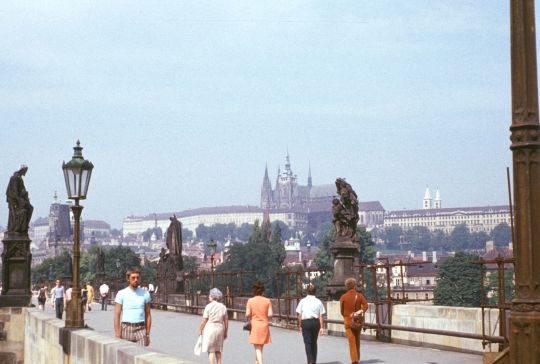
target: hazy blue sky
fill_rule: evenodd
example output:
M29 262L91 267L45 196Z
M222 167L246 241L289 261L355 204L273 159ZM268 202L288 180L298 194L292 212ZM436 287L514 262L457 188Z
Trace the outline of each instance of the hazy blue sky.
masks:
M120 228L123 217L200 207L243 204L258 205L265 162L272 182L289 149L293 170L305 185L310 162L314 184L333 183L336 177L346 177L362 201L379 200L387 210L420 207L425 187L440 188L444 207L507 204L506 167L511 165L509 146L510 107L509 0L435 0L273 1L91 1L85 2L7 1L0 4L0 184L5 187L10 176L22 162L30 166L25 181L35 208L34 217L46 216L55 189L63 200L65 195L61 164L71 158L76 140L80 137L84 156L96 165L82 218L103 219ZM7 224L7 204L0 208L0 226Z

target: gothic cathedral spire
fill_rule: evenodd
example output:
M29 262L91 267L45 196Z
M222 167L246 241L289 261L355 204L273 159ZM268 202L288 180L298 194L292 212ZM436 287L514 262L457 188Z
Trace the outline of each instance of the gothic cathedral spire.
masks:
M261 208L265 209L269 209L272 207L273 203L273 196L271 183L268 174L267 163L265 167L265 172L263 180L263 182L261 190Z

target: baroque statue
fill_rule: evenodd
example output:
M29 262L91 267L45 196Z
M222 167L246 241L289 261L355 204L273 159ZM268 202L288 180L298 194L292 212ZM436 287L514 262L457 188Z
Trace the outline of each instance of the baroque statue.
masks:
M9 233L28 234L29 225L33 211L33 207L30 203L28 193L25 187L23 179L28 169L27 165L21 165L20 169L16 171L10 179L6 192L6 200L8 204L9 211L7 231Z
M356 194L349 183L348 183L342 178L337 178L335 182L339 198L334 198L332 204L333 222L336 232L336 242L350 241L354 243L358 242L356 232L357 224L359 220L358 207L358 199Z
M179 271L183 269L182 246L182 227L181 223L174 214L170 219L170 224L166 232L166 245L168 249L174 263L175 268Z
M105 259L105 255L103 251L102 247L98 247L96 254L96 273L104 273L105 271L104 267Z

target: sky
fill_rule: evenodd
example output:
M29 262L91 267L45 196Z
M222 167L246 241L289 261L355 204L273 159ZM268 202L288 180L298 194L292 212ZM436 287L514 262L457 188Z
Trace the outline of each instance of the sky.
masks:
M274 186L278 165L283 169L287 152L300 183L305 185L310 164L314 184L332 184L338 176L348 179L361 201L379 200L386 210L420 208L426 187L440 190L443 207L477 206L507 204L506 167L511 167L509 128L511 122L509 0L488 0L220 1L186 1L143 1L4 1L0 6L0 184L5 184L22 163L30 166L24 181L35 209L33 218L46 217L56 190L61 201L67 197L61 166L72 157L75 143L80 139L84 157L95 165L82 219L102 219L119 229L124 217L210 206L258 205L266 163ZM7 226L7 204L0 204L0 226Z

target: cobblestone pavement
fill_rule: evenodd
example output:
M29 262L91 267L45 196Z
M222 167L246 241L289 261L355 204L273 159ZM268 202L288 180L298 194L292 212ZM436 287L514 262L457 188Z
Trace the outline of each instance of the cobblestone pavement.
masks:
M157 351L202 363L208 363L207 357L205 353L198 357L193 354L193 349L197 336L197 332L201 317L193 315L156 310L152 310L153 321L151 335L151 349ZM361 344L361 364L391 363L404 364L482 364L482 357L478 355L460 353L402 345L382 343L364 340ZM265 346L263 356L266 364L300 364L306 362L305 354L301 335L299 331L271 327L272 343ZM230 321L229 338L225 341L223 355L223 362L235 364L253 364L255 360L253 347L248 344L247 332L243 331L241 322ZM318 364L350 364L346 339L342 337L323 336L318 339ZM90 328L105 334L113 335L113 306L108 306L108 311L100 311L100 305L94 303L92 311L85 313L85 321ZM45 311L55 316L48 300Z

